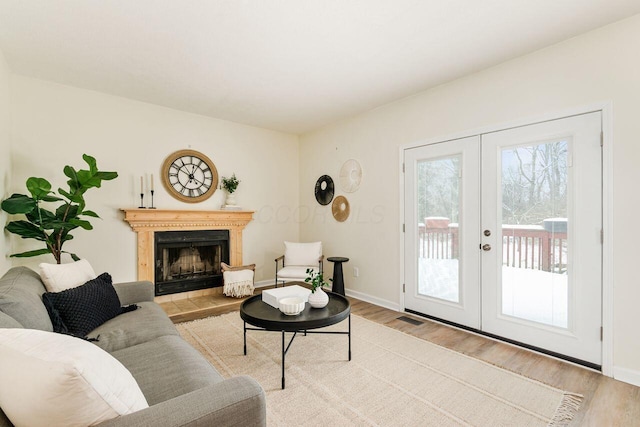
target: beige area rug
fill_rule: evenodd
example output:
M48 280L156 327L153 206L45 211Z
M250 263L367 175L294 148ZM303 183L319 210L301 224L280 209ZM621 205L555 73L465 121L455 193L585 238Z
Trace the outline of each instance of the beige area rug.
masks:
M243 324L238 312L176 325L182 336L207 357L223 376L250 375L261 384L267 395L267 418L269 426L516 426L567 425L580 406L581 396L560 390L357 316L352 314L352 361L348 361L347 335L298 334L286 355L286 390L281 389L281 332L247 331L248 355L243 356ZM326 330L346 330L348 325L345 321Z

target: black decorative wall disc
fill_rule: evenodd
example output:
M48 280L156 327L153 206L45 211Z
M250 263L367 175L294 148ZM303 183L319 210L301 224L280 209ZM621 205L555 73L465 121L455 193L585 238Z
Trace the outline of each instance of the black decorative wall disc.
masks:
M332 201L334 194L334 183L332 178L327 175L322 175L317 181L315 185L315 197L317 201L320 205L328 205Z

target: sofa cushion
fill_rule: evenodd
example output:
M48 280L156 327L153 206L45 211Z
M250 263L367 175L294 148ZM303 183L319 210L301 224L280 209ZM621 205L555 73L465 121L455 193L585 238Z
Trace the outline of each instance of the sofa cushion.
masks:
M23 328L23 326L13 318L2 312L0 312L0 328Z
M33 426L86 426L140 410L149 406L132 376L123 365L110 355L89 342L72 337L38 330L22 329L0 329L0 376L2 383L0 390L0 404L13 424Z
M133 375L150 405L154 405L215 383L223 381L222 377L202 355L179 336L164 336L141 344L116 351L112 353Z
M143 343L165 335L178 335L178 332L173 324L166 314L158 304L151 302L138 303L138 309L134 311L122 314L106 322L88 334L89 338L97 338L96 345L111 353L117 350Z
M47 331L53 331L53 327L46 309L42 302L42 295L46 290L38 274L32 270L26 267L13 267L0 280L0 311L6 314L14 319L25 328L42 330Z
M75 262L62 264L53 264L43 263L39 264L40 276L48 292L58 292L75 287L79 286L97 277L94 270L87 260L83 259Z
M113 284L122 306L146 301L154 302L155 297L155 285L149 281L135 281L133 282L115 283Z
M48 311L54 327L55 332L67 333L80 337L85 337L89 332L111 319L122 313L134 310L138 307L134 305L121 308L120 301L112 284L111 276L106 272L80 286L59 292L48 292L43 294L43 301Z

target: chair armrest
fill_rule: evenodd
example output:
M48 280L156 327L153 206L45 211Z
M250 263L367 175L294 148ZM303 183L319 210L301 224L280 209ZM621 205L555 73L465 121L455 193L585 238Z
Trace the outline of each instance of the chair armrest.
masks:
M266 398L263 388L253 379L246 376L237 376L157 404L143 410L109 420L98 425L102 427L133 426L193 427L198 426L266 426Z
M285 265L284 255L281 255L275 259L276 272L276 276L277 276L278 268L278 262L281 261L282 263L282 265L283 269Z
M154 302L155 290L153 283L146 281L136 281L134 282L118 283L113 285L120 300L122 306L128 305L140 302L150 301Z

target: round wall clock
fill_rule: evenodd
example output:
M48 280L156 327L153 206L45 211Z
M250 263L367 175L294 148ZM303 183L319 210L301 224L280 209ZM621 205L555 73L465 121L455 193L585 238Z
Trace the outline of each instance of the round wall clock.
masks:
M182 201L190 203L194 203L203 201L207 199L216 191L218 184L218 175L216 167L208 157L198 151L192 150L180 150L169 155L163 163L161 175L163 184L169 193L175 198Z

